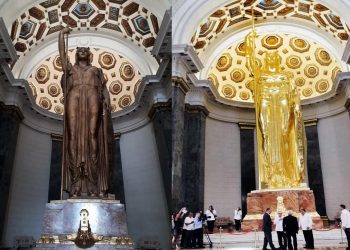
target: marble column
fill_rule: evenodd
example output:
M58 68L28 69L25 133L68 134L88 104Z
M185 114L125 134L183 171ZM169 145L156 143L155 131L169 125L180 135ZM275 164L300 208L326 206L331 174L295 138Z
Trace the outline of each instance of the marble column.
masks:
M121 201L120 202L123 204L125 204L124 182L123 178L122 163L121 159L120 142L121 133L117 133L113 135L115 140L114 149L114 157L112 173L111 188L110 192L115 195L116 199Z
M256 190L255 165L254 137L255 131L255 124L241 123L239 124L240 130L240 134L241 166L241 191L242 211L243 217L247 212L247 196L251 191Z
M51 159L50 170L49 188L48 197L48 202L52 201L53 200L60 200L62 199L61 195L62 190L61 190L62 168L62 135L51 135L52 139Z
M206 118L209 112L204 106L192 106L186 104L185 120L184 127L185 127L184 140L183 155L182 178L184 198L184 202L189 211L195 212L204 209L204 178L205 156L205 136Z
M321 163L319 143L318 137L317 124L317 120L310 121L306 121L305 126L307 141L307 171L309 186L311 190L313 190L315 198L316 204L316 211L322 216L327 216L326 209L324 189Z
M184 199L182 183L182 175L183 151L184 129L185 97L186 93L189 89L187 82L183 78L179 77L172 77L172 89L173 87L172 96L172 180L171 184L172 202L171 210L175 211L184 206Z
M171 106L171 102L167 102L165 103L156 103L152 108L149 114L149 116L153 123L154 131L156 131L155 136L161 168L162 175L168 206L169 210L171 210L171 199L172 195L171 192L172 188L171 184L172 174L172 164L171 160L172 152L172 141L172 125Z
M15 106L7 106L0 102L0 241L3 233L5 222L5 217L7 208L13 167L16 150L17 140L19 129L20 124L23 116L20 110Z

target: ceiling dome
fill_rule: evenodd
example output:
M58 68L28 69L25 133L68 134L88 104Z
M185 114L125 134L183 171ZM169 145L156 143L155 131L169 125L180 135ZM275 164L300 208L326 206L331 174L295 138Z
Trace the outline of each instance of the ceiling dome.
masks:
M261 66L263 59L263 52L267 50L277 50L282 57L282 69L292 74L300 94L302 100L310 100L321 97L332 90L334 79L341 68L339 64L332 55L318 44L312 41L303 38L288 34L266 34L259 35L256 41L256 50L258 62ZM250 74L246 65L245 50L245 45L244 41L238 41L220 54L214 66L213 64L207 77L213 83L221 97L232 101L241 102L252 103L253 99L251 91L253 86L253 78Z
M107 81L106 87L109 91L112 108L112 112L118 111L131 105L135 100L136 95L140 85L142 76L137 68L125 58L113 52L99 49L100 48L89 48L93 55L92 61L92 65L103 69L104 76ZM29 85L36 103L38 105L42 108L54 113L61 114L63 113L63 93L61 87L60 81L63 74L60 56L56 53L47 58L40 63L31 74L28 80ZM67 53L71 63L74 63L76 49L72 49Z

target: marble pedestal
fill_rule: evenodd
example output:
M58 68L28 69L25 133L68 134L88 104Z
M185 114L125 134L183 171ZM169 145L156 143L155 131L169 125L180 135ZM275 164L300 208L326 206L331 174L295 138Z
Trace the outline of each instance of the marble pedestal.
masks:
M42 237L37 241L37 245L35 249L67 249L71 250L76 249L80 249L75 245L74 240L78 231L80 220L80 211L84 209L88 210L90 216L88 216L92 234L96 240L96 244L88 249L134 249L133 243L128 235L125 207L119 201L108 199L69 199L65 200L52 201L46 205L46 209L44 215L42 227Z
M253 191L248 194L247 199L247 214L244 218L242 222L242 230L247 231L262 230L262 219L266 208L271 208L272 210L271 217L273 221L276 214L277 204L277 197L282 195L285 209L289 210L291 208L294 212L294 216L299 217L300 213L299 214L300 208L304 208L306 212L310 214L313 220L313 229L319 229L323 228L323 223L320 216L316 211L314 194L310 189L306 188L300 189L262 190Z

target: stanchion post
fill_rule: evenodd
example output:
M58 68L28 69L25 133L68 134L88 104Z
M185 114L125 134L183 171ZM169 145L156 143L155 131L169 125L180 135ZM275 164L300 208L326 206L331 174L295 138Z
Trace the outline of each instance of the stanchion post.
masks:
M346 242L344 242L343 235L343 230L342 223L340 223L340 227L341 237L341 242L338 244L346 244Z
M219 230L219 245L218 249L223 249L224 247L222 245L222 237L221 239L222 231L222 227L220 227Z

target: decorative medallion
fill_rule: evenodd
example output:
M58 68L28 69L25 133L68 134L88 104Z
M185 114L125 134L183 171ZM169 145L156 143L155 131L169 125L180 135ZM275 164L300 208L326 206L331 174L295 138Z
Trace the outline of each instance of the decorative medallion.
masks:
M58 114L62 114L64 110L62 106L56 105L54 109L54 111Z
M232 58L230 54L226 53L224 53L218 60L218 61L216 66L219 71L224 71L228 69L232 64Z
M317 76L319 72L319 68L314 64L309 64L311 65L307 65L304 70L305 75L310 78L315 78Z
M304 90L303 88L302 94L306 97L307 97L311 96L313 92L311 88L305 88Z
M45 65L41 65L38 69L35 74L35 78L39 84L40 83L43 84L48 81L48 80L50 76L50 72L47 66Z
M300 68L300 67L302 63L301 59L300 58L300 57L293 55L290 56L286 58L286 63L289 68L294 69Z
M239 97L243 100L248 100L250 97L250 93L247 91L241 91L239 96L241 96Z
M120 76L124 79L122 80L128 81L132 80L135 75L134 69L133 68L131 64L127 63L122 63L121 67L120 68Z
M136 98L136 96L139 90L139 88L141 84L141 79L139 79L136 83L134 87L133 93Z
M267 49L278 49L283 43L283 38L278 35L266 35L262 40L262 46Z
M62 64L61 59L59 55L57 55L54 60L53 63L54 68L59 71L62 71ZM68 62L70 59L71 58L68 58Z
M217 89L219 85L217 77L213 74L210 74L208 78L208 80L210 80Z
M39 101L39 105L43 108L47 110L51 109L52 105L52 104L49 98L45 97L41 97Z
M48 87L48 93L53 97L57 97L61 92L61 87L56 83L51 83Z
M223 95L227 98L231 99L231 98L235 97L236 93L236 92L235 88L231 85L229 84L227 84L223 86L222 91Z
M304 86L305 82L305 79L303 77L299 77L295 79L295 84L299 87L300 87Z
M130 105L132 100L130 95L124 95L119 99L118 104L120 108L124 108Z
M240 42L242 43L239 43L235 50L237 54L241 56L245 56L246 45L245 42Z
M305 40L300 38L294 37L290 40L290 46L294 51L302 53L309 51L310 48L310 44Z
M112 53L106 52L105 52L99 55L99 63L102 67L103 68L108 70L113 68L115 66L116 62L116 60Z
M327 92L328 88L329 88L329 84L327 80L319 80L316 84L316 86L315 87L317 92L319 93L323 93Z
M327 66L331 64L332 60L328 52L323 49L319 48L315 51L315 57L317 61L317 62L324 66Z
M254 92L254 80L249 80L251 81L246 82L245 87L246 85L246 88L252 92Z
M240 82L242 82L245 78L245 72L241 69L233 69L230 74L232 80L237 83Z
M117 81L112 82L109 87L110 94L111 92L114 95L119 95L117 94L121 93L122 89L122 84L121 82L117 80Z

